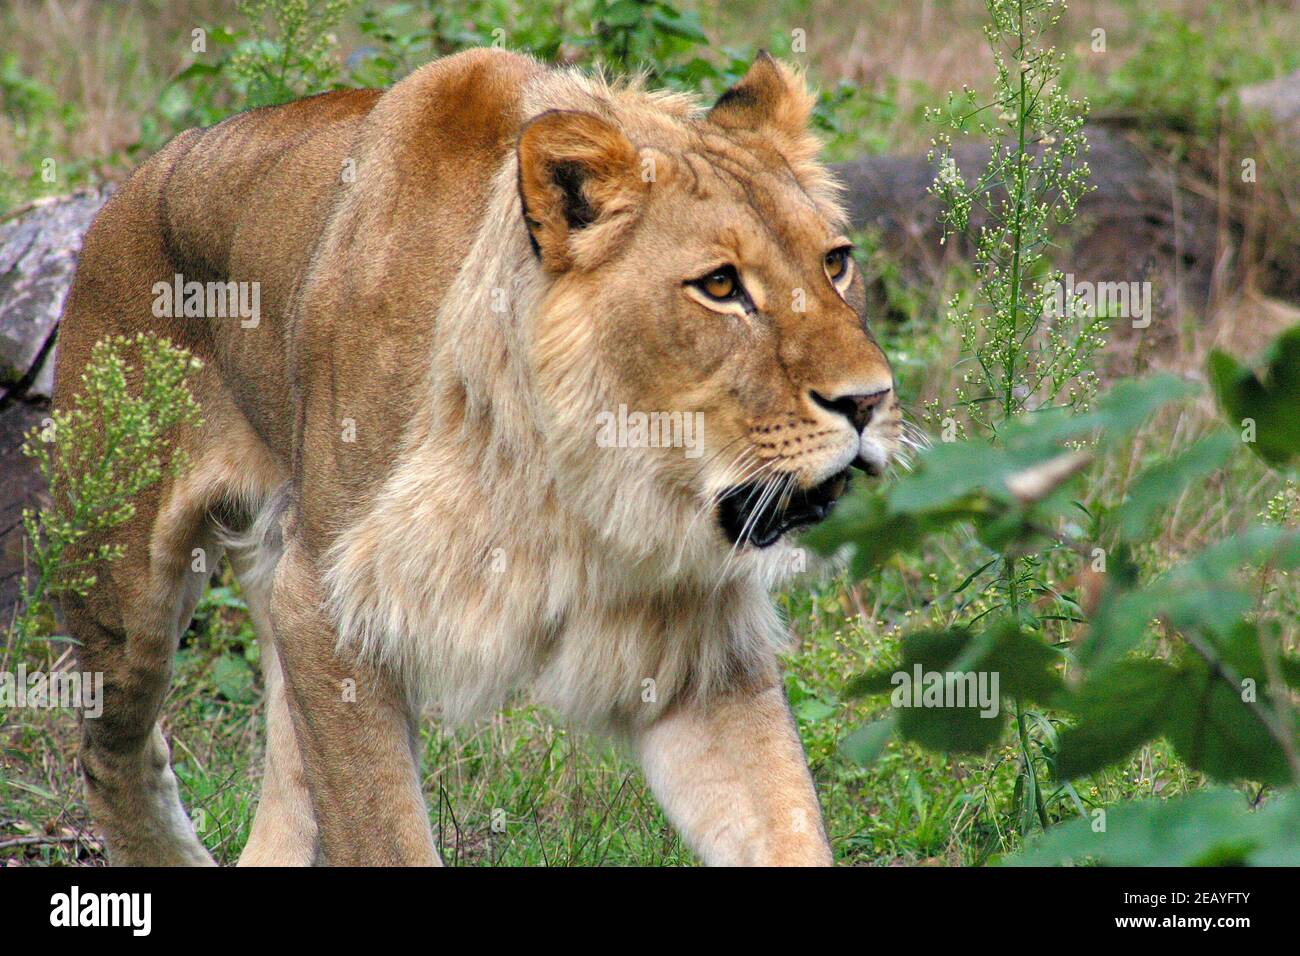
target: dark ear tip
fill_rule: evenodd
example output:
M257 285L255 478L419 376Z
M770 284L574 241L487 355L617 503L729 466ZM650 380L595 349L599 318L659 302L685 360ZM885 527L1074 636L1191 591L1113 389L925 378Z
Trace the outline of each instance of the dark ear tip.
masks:
M760 49L756 54L745 76L734 86L725 91L714 105L714 109L723 108L735 108L754 107L758 102L757 85L765 83L769 78L766 71L779 71L778 61L765 49Z

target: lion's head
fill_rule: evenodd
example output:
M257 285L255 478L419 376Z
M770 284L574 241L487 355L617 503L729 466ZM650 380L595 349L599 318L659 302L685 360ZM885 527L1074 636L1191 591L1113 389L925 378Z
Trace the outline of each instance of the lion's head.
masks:
M574 467L611 469L614 455L686 499L711 517L709 533L730 547L767 547L793 528L822 519L845 488L852 465L878 476L901 445L903 424L890 365L864 322L863 287L833 183L815 159L819 144L807 129L813 99L796 73L763 53L740 82L703 115L681 98L648 94L592 101L591 110L548 109L525 124L518 142L519 194L533 249L550 281L535 312L531 341L541 401L583 439ZM592 435L603 430L606 440L593 447Z

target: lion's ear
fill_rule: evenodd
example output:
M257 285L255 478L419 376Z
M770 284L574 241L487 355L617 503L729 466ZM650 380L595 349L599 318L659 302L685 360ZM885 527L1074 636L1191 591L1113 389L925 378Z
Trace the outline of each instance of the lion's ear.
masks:
M634 223L649 183L641 174L637 149L616 127L591 113L553 109L536 117L524 126L518 143L519 186L524 216L535 249L547 269L557 273L571 268L590 269L600 264Z
M742 79L722 95L708 114L708 119L716 125L728 129L738 129L770 133L789 143L798 143L806 137L814 100L802 76L761 50Z

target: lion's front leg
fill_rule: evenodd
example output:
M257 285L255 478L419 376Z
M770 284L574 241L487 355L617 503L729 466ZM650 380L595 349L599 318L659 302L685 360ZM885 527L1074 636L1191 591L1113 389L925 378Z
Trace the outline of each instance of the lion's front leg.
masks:
M708 865L830 865L832 858L813 784L785 697L778 683L760 689L735 692L704 705L679 705L648 728L636 740L646 778L666 813L698 856Z
M415 751L416 721L391 674L349 655L336 653L336 633L325 611L319 573L299 545L291 544L278 565L272 598L272 617L277 649L283 669L287 701L319 832L320 846L326 865L440 865L420 785L419 769Z

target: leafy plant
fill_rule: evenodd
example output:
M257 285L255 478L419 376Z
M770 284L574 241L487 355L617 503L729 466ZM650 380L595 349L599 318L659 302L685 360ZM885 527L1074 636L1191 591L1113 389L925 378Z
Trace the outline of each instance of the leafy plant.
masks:
M1297 457L1297 450L1300 446L1300 395L1300 326L1278 337L1264 357L1262 378L1221 350L1214 350L1210 357L1209 375L1219 402L1242 429L1243 439L1266 462L1276 467L1290 465Z
M992 551L1006 557L1048 538L1073 551L1103 579L1085 627L1068 642L1051 647L1028 635L1023 616L905 637L900 660L857 677L849 694L884 694L895 676L919 665L925 672L999 674L1002 693L1013 701L1018 735L1024 735L1022 700L1070 715L1047 760L1060 788L1118 763L1147 742L1165 737L1186 765L1223 784L1245 780L1267 785L1300 785L1300 747L1294 703L1300 684L1300 658L1286 652L1280 622L1259 611L1255 588L1236 573L1246 567L1284 574L1300 567L1300 531L1256 525L1204 549L1159 575L1143 577L1130 555L1151 534L1153 512L1225 460L1240 441L1230 429L1216 430L1178 457L1152 464L1131 483L1129 497L1080 537L1059 531L1071 511L1083 443L1091 456L1105 453L1165 404L1188 397L1195 387L1167 376L1118 384L1085 415L1025 413L1003 426L1001 443L972 440L923 451L916 469L886 492L855 498L805 540L826 554L849 548L852 574L862 575L897 551L920 549L926 536L966 523ZM932 750L981 752L1001 739L1003 720L988 720L970 708L939 707L900 710L850 735L844 749L853 759L873 760L894 731ZM1082 837L1106 832L1083 821L1069 825L1071 838L1052 836L1029 859L1086 847L1078 856L1133 862L1132 852ZM1230 413L1269 423L1286 376L1269 374L1269 388L1222 388ZM1206 833L1221 833L1226 796L1193 800L1187 809L1127 811L1121 820L1193 820L1204 811ZM1271 449L1285 461L1300 453L1300 436L1280 430ZM1264 857L1300 853L1300 830L1268 844ZM1285 333L1268 353L1274 359L1287 355L1300 326ZM1247 837L1264 825L1252 820L1243 826L1241 847L1255 846ZM1230 382L1259 382L1240 368ZM1041 786L1035 775L1026 774L1026 793ZM1226 849L1207 843L1206 861ZM1268 833L1287 832L1269 823Z
M611 75L642 74L648 84L718 96L742 77L757 52L751 47L714 47L696 12L664 0L582 0L573 4L516 3L511 0L457 0L358 5L357 0L335 0L311 5L303 0L241 0L235 7L243 22L239 27L204 27L206 49L166 87L160 98L158 114L146 122L138 148L151 151L162 145L164 126L212 125L239 109L285 102L299 96L339 86L382 87L391 85L431 58L481 46L507 47L542 59L606 72ZM842 84L819 94L812 119L821 129L837 136L846 132L842 116L850 119L891 104L863 94L857 86ZM366 41L340 63L336 57L336 32L356 10L355 25ZM778 53L790 38L780 36Z
M236 9L255 29L238 47L225 65L244 95L248 107L278 104L333 84L339 78L339 68L329 55L337 41L333 31L357 0L237 0ZM273 24L273 30L264 33L256 28L268 20Z
M948 128L937 136L930 158L939 160L939 173L931 189L945 205L941 217L946 233L972 231L980 297L966 303L954 297L950 317L960 333L968 369L956 394L956 403L979 431L996 434L1000 423L1022 410L1059 404L1085 406L1097 383L1089 359L1103 344L1100 317L1087 314L1078 303L1068 303L1056 322L1045 321L1054 284L1063 281L1061 274L1047 275L1045 258L1054 227L1072 220L1078 200L1087 189L1086 141L1082 129L1087 104L1071 99L1058 81L1063 54L1042 45L1042 37L1062 15L1058 0L989 0L986 33L996 68L992 100L981 103L973 88L949 96L946 110L930 110L930 117ZM985 169L969 184L958 166L951 134L967 135L971 123L990 143L991 157Z
M43 426L28 433L22 452L35 460L54 504L24 511L22 519L27 538L30 570L22 582L21 612L13 627L18 642L49 636L54 623L52 600L65 593L85 596L95 584L104 564L123 557L122 545L101 542L102 533L131 521L136 512L135 498L166 475L180 475L189 463L183 450L170 446L170 435L176 427L202 425L200 410L187 384L186 377L201 366L188 352L156 336L139 333L131 337L115 336L96 343L81 377L81 388L69 406L53 412ZM127 364L132 353L138 356L138 366Z
M1044 35L1059 21L1064 5L1056 0L987 0L986 36L995 66L992 98L983 102L972 87L948 96L946 109L929 111L929 117L944 124L929 157L940 165L931 190L941 201L945 241L952 233L969 233L974 248L977 295L955 294L949 302L949 318L961 338L964 371L949 410L932 403L925 416L949 443L966 433L1006 447L1000 460L970 446L955 445L950 455L961 463L947 472L973 492L990 466L1005 471L1024 466L1041 434L1052 440L1066 424L1054 424L1056 431L1030 430L1013 423L1026 410L1085 410L1097 387L1091 357L1103 345L1101 317L1068 302L1047 322L1054 289L1063 289L1064 276L1048 271L1046 256L1054 228L1071 220L1089 174L1082 126L1087 105L1069 97L1059 80L1063 55L1044 45ZM1042 621L1028 608L1027 595L1047 587L1036 575L1043 561L1029 549L1003 554L986 589L999 594L998 612L1013 632L1041 633ZM950 499L939 513L896 516L897 528L914 532L961 517L976 521L986 544L996 550L1024 526L1025 515L1003 514L990 518L989 501ZM1034 815L1044 827L1048 821L1037 778L1040 753L1036 757L1029 719L1018 698L1014 703L1024 785L1016 791L1034 804L1019 814L1026 827ZM990 144L990 160L970 183L958 166L952 135L967 135L973 126ZM1084 460L1061 458L1056 467L1070 469ZM913 487L913 493L927 495L924 478ZM1087 434L1086 422L1075 433Z
M1248 801L1238 792L1215 788L1170 801L1150 800L1136 801L1101 814L1082 817L1056 827L1029 850L1006 861L1017 866L1058 865L1087 859L1113 866L1227 866L1231 865L1300 866L1300 844L1294 836L1300 831L1300 794L1291 792L1276 798L1258 812L1249 812Z

